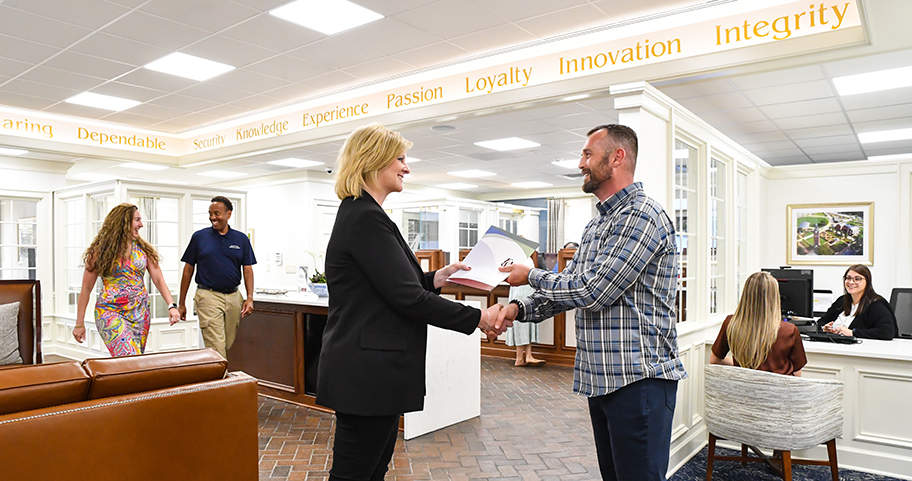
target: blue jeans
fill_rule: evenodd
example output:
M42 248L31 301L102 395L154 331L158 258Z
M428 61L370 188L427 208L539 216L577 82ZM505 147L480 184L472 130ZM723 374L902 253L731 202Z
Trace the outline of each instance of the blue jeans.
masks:
M672 421L676 402L677 381L649 378L635 382L609 394L588 398L589 407L601 475L604 481L665 481L668 467Z

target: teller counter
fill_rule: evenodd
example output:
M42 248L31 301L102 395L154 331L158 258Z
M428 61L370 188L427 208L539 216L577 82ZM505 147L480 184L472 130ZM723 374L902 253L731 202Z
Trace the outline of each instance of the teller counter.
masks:
M329 412L333 410L315 404L317 372L329 302L327 298L320 298L308 293L289 293L277 295L259 294L254 295L254 312L242 319L235 343L228 353L230 370L240 370L258 379L259 394ZM405 438L409 439L480 415L480 347L477 337L466 335L429 326L426 373L427 392L424 411L406 414L400 426L405 432ZM474 307L479 307L478 302L464 302Z

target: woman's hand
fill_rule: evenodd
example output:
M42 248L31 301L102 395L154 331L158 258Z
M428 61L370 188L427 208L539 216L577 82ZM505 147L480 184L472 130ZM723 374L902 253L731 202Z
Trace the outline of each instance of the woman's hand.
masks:
M180 310L177 308L169 308L168 313L169 317L170 325L173 325L182 320L182 316Z
M79 343L83 343L85 339L86 335L86 329L84 324L82 325L76 325L73 330L72 333L75 339Z
M823 327L824 332L831 333L835 332L833 329L833 322L832 322L825 324Z
M456 262L436 271L434 278L434 286L436 290L444 286L448 277L459 270L471 270L471 267L461 262Z
M831 328L831 332L845 336L853 336L852 330L844 326L842 326L835 328Z

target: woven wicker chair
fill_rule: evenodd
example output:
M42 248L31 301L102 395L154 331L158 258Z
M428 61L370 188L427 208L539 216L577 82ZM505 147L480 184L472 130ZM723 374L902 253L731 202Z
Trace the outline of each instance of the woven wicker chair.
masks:
M829 465L834 481L839 481L835 439L843 434L843 384L838 381L808 379L736 367L717 365L705 365L705 419L709 433L706 481L712 480L713 460L739 461L744 465L748 462L765 462L781 468L781 476L787 481L791 480L791 465L798 464ZM811 448L826 443L828 450L828 461L791 459L791 451ZM741 456L715 456L716 439L725 439L741 444ZM783 451L781 458L747 457L748 447L761 448Z

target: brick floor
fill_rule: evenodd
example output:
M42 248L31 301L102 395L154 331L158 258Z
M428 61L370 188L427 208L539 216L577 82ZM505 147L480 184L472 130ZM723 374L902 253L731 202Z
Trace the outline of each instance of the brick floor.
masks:
M567 481L600 479L585 398L571 394L572 368L551 366L516 368L511 360L482 357L482 397L481 416L408 441L399 436L387 480L394 481L430 480ZM281 401L260 397L259 416L260 480L327 480L331 461L334 416Z

